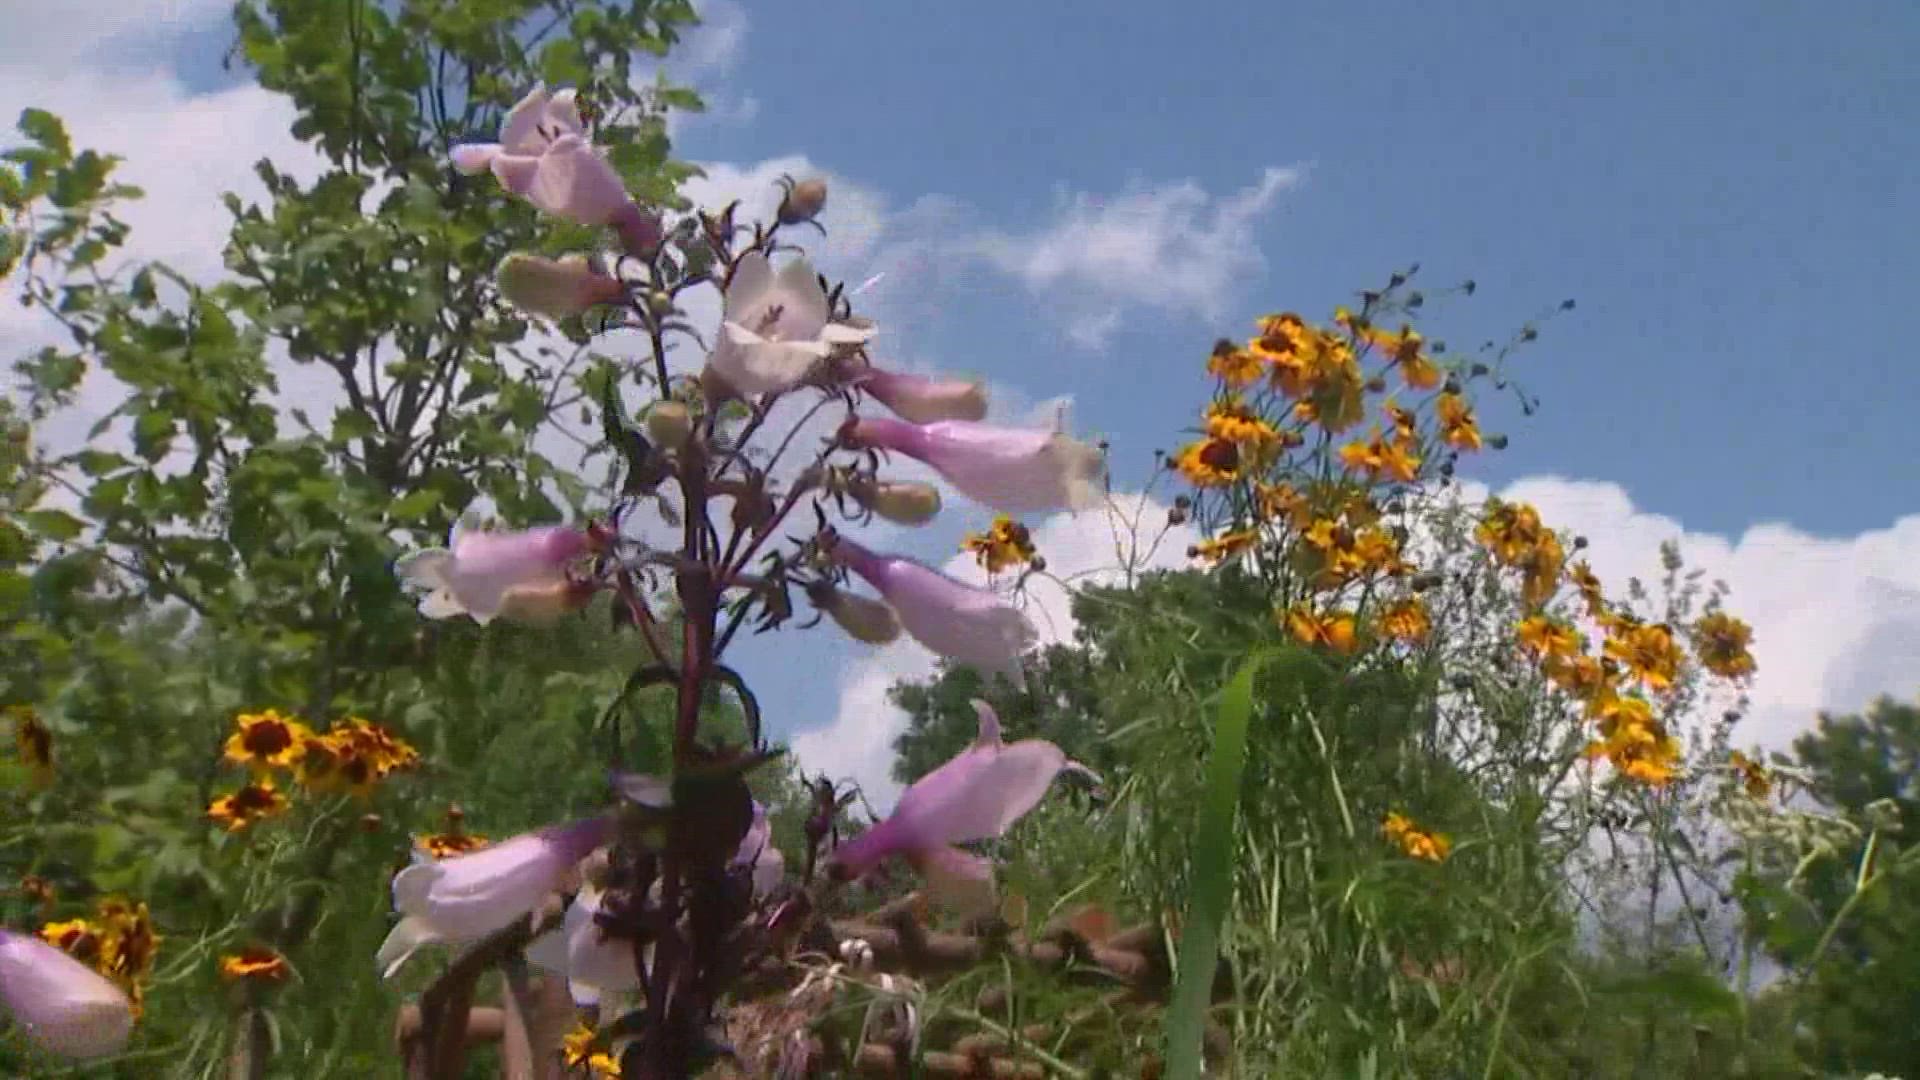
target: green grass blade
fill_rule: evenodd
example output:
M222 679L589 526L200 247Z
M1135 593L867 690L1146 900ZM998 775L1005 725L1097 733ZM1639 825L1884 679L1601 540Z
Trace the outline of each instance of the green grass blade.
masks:
M1166 1057L1169 1080L1192 1080L1200 1075L1205 1014L1210 1001L1218 955L1220 930L1229 908L1232 893L1235 822L1247 752L1247 733L1252 710L1254 677L1272 654L1260 653L1249 657L1221 694L1194 852L1189 909L1181 931L1176 979L1166 1017Z

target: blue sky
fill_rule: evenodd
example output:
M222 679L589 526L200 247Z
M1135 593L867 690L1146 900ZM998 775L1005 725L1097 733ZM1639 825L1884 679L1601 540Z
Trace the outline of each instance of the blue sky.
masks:
M712 24L677 67L716 102L714 115L682 126L678 152L735 178L791 155L834 175L832 270L855 281L884 268L882 345L917 363L970 372L1030 402L1071 394L1075 428L1112 440L1117 487L1139 489L1156 447L1172 448L1204 394L1199 369L1215 337L1245 335L1255 315L1288 307L1316 317L1416 259L1429 289L1474 278L1476 297L1433 306L1427 332L1457 345L1500 336L1572 296L1515 370L1544 406L1532 419L1491 400L1482 412L1513 444L1476 462L1471 475L1498 490L1524 480L1554 520L1618 539L1623 571L1648 565L1657 538L1680 534L1753 602L1768 702L1793 717L1892 680L1920 640L1920 497L1907 421L1920 381L1903 318L1920 278L1907 259L1920 241L1920 8L1900 0L1856 0L1843 14L1786 3L1451 4L726 3L712 0ZM136 165L210 153L245 162L275 146L277 115L218 68L227 33L216 0L141 0L175 22L133 15L67 71L21 46L0 49L0 105L31 92L111 138L161 140L123 149ZM758 642L743 660L767 660L763 695L791 705L778 727L799 732L840 716L837 739L883 740L885 725L847 726L861 653L811 634L805 665ZM99 98L96 71L158 68L152 118L109 125L129 97ZM908 547L937 560L986 515L962 510ZM833 664L840 682L802 677ZM22 15L0 13L0 41Z
M973 345L989 374L1070 385L1082 420L1132 446L1185 421L1166 404L1193 400L1192 363L1215 336L1274 306L1318 313L1415 259L1436 284L1474 277L1479 293L1435 322L1458 341L1503 334L1540 309L1571 296L1580 306L1553 326L1521 369L1546 406L1532 424L1509 423L1515 447L1481 466L1489 481L1542 471L1624 483L1641 505L1717 531L1775 519L1827 534L1879 525L1920 502L1905 414L1920 392L1920 367L1901 344L1901 316L1920 281L1910 257L1920 242L1920 7L1901 2L1847 4L1845 14L1800 4L1000 3L880 5L827 2L755 6L736 83L760 102L750 124L695 129L682 144L694 157L733 160L800 151L904 201L928 192L960 194L985 217L1021 228L1052 212L1055 186L1110 195L1131 178L1154 184L1191 178L1213 193L1249 185L1265 165L1305 165L1306 179L1254 228L1268 270L1239 283L1225 327L1184 319L1140 319L1104 354L1049 349L1038 327L990 317L994 283L951 300L955 324L1005 327Z

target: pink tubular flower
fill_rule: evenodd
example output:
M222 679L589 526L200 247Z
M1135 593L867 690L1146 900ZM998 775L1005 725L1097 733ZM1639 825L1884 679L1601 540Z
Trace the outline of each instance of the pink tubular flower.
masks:
M0 930L0 1008L10 1015L29 1043L48 1053L75 1060L88 1060L116 1054L126 1046L135 1022L131 1002L112 982L60 949L33 936Z
M613 823L609 817L595 817L522 835L470 853L433 861L419 861L397 873L392 884L395 908L402 916L379 950L375 962L387 978L417 950L427 944L476 940L503 928L529 913L545 896L558 888L568 872L606 839Z
M746 396L787 390L804 380L817 362L828 355L833 345L865 342L873 331L831 322L827 298L812 267L803 259L789 262L776 274L764 254L754 250L740 260L726 289L720 341L708 359L708 367L738 394Z
M496 274L496 282L503 296L515 307L556 320L583 312L596 305L616 303L625 297L625 288L618 279L600 270L585 255L568 255L557 260L523 253L512 253L502 260Z
M582 1007L598 1004L606 994L630 992L640 988L632 941L608 937L597 922L606 897L599 887L589 882L582 886L569 906L561 928L535 940L526 951L528 961L541 969L566 977L574 1002ZM754 894L764 897L780 882L784 873L784 859L771 842L771 831L764 807L755 801L753 821L731 863L734 868L752 867ZM633 778L644 783L659 783L655 778Z
M858 386L904 420L917 424L928 424L946 420L978 421L983 419L988 408L984 386L977 382L957 379L938 379L912 374L892 372L870 367L854 379Z
M852 444L900 453L928 464L969 498L999 512L1015 514L1088 509L1101 504L1106 464L1101 450L1056 431L1007 429L957 419L922 425L888 418L860 418L851 424L846 436Z
M837 848L831 859L837 873L857 879L894 855L906 858L925 879L930 893L958 911L975 914L990 907L993 895L992 864L953 845L1002 836L1009 826L1037 806L1060 771L1076 767L1055 744L1034 738L1009 745L1002 743L998 716L985 701L974 700L980 728L974 744L908 787L887 819Z
M752 822L741 842L732 861L733 868L751 868L755 896L763 897L771 893L781 882L785 869L784 856L773 844L770 820L763 805L754 801Z
M549 526L522 531L478 531L459 522L450 533L448 549L426 549L406 555L396 563L396 571L405 583L428 591L419 608L428 618L444 618L466 614L482 625L501 615L511 596L566 584L565 565L592 548L587 534L569 527Z
M1017 684L1023 684L1021 657L1037 636L1027 617L991 592L964 585L924 565L904 557L876 555L850 540L835 537L830 556L870 583L894 611L907 632L931 651L977 668L984 674L1004 673Z
M537 86L508 112L499 143L457 145L452 151L453 165L463 173L473 174L489 168L507 191L526 198L542 211L580 225L618 227L631 253L642 254L637 248L659 244L658 222L651 223L633 202L614 168L588 143L572 89L549 94L543 86Z
M592 883L582 885L566 911L562 927L532 942L526 951L528 961L541 969L567 977L570 994L577 1005L586 1007L598 1004L605 994L632 992L640 988L632 941L607 937L596 920L603 906L604 893Z

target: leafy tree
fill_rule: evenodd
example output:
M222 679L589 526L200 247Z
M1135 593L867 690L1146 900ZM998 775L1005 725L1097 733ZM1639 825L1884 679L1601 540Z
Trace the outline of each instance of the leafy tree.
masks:
M1789 979L1805 979L1792 996L1797 1018L1810 1022L1800 1049L1812 1064L1830 1072L1909 1074L1920 1066L1920 1037L1910 1020L1920 1009L1920 863L1912 832L1920 823L1920 706L1882 697L1860 715L1821 715L1817 729L1795 740L1791 762L1806 779L1805 792L1821 807L1856 825L1854 833L1812 862L1792 888L1777 877L1746 881L1749 924L1775 959L1790 969Z

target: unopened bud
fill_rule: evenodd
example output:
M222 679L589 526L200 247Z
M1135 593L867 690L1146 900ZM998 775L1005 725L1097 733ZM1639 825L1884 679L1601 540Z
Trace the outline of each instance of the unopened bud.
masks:
M1189 518L1188 512L1184 509L1177 506L1170 509L1167 518L1169 525L1178 526L1186 523ZM1189 557L1195 553L1190 549Z
M1582 535L1577 535L1573 541L1573 547L1577 550L1585 549L1589 543L1588 539Z
M672 295L663 290L655 290L649 294L647 299L650 310L657 317L663 318L673 313L675 309L675 304Z
M923 525L933 520L941 508L941 498L938 490L929 484L917 482L900 482L871 480L854 484L849 494L864 507L883 518L897 524L913 526Z
M778 222L783 225L795 225L813 220L823 211L828 193L826 182L817 178L794 183L787 191L778 210Z
M598 587L590 582L562 581L553 585L518 586L508 590L503 596L497 617L509 622L535 626L549 626L587 606Z
M1456 377L1452 376L1448 376L1444 383L1442 388L1445 393L1458 395L1461 391L1461 385Z
M556 260L524 253L511 253L503 259L496 272L496 283L502 296L516 308L556 320L581 313L596 305L616 303L626 294L619 280L598 270L586 257L576 254Z
M1029 566L1033 572L1045 572L1047 568L1047 563L1044 557L1036 554L1028 560Z
M710 404L715 405L740 398L739 394L730 383L709 364L702 369L700 380L701 393Z
M1373 393L1382 393L1386 388L1386 382L1384 378L1376 376L1376 377L1369 379L1365 385L1367 391Z
M1506 448L1509 443L1508 437L1503 434L1495 434L1487 438L1486 442L1489 447L1495 450L1501 450Z
M676 450L680 448L691 434L692 420L690 411L684 403L671 400L664 400L654 404L645 416L645 424L648 434L656 444L666 448Z
M841 590L825 583L810 590L809 599L819 608L828 614L841 629L856 640L873 645L885 645L898 638L902 629L896 613L885 602Z
M1469 371L1470 376L1475 377L1481 377L1489 374L1491 369L1485 363L1476 362L1470 366Z

